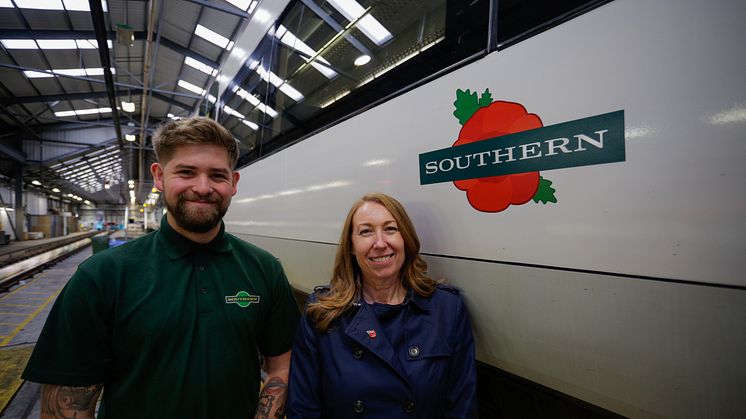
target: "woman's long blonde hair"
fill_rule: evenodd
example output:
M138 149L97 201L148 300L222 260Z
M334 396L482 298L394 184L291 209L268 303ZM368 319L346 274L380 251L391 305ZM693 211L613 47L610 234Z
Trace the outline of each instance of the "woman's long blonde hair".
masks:
M427 263L420 257L420 242L412 222L402 205L395 199L383 193L371 193L362 197L354 203L347 216L341 233L340 242L336 255L330 286L330 293L319 295L317 301L308 305L307 314L314 321L317 330L324 332L328 330L332 322L353 306L359 299L362 291L360 280L361 270L352 251L352 219L357 210L366 202L373 202L383 205L391 214L396 222L403 239L405 252L405 259L400 272L402 283L405 287L425 297L430 295L435 291L436 281L427 275Z

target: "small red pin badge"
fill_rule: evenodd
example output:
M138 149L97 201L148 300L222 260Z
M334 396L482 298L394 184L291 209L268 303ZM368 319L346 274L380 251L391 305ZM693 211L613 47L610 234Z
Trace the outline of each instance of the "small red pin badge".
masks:
M377 335L375 330L367 330L366 332L371 339L375 339Z

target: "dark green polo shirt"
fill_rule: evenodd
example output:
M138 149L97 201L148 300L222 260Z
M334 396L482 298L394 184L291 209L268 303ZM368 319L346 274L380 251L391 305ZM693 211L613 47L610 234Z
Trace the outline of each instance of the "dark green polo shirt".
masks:
M213 242L202 245L190 241L174 231L163 218L160 230L133 241L97 254L83 262L60 294L52 309L23 376L30 381L71 386L105 383L100 418L247 418L253 416L258 397L260 368L257 351L266 356L280 355L291 349L299 314L291 289L280 264L271 254L224 232L224 225Z

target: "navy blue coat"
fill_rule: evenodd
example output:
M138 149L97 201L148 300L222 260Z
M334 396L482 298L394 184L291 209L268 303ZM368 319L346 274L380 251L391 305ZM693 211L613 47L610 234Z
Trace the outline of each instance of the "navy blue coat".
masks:
M286 411L288 418L352 418L359 417L392 419L399 418L477 418L476 395L476 372L474 344L469 315L457 288L440 285L428 299L411 292L404 313L404 347L394 348L386 337L371 307L363 302L334 322L328 332L319 333L308 316L303 317L293 346ZM325 292L328 288L318 286L316 292L309 297L309 302L316 301L316 294ZM394 362L397 355L400 362Z

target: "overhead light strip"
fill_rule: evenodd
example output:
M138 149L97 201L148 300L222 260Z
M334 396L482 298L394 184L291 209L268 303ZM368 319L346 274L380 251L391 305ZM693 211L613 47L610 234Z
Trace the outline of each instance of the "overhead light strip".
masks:
M360 19L356 26L359 30L378 46L383 44L394 37L379 21L369 14L360 18L367 10L354 0L326 0L331 5L350 21Z

